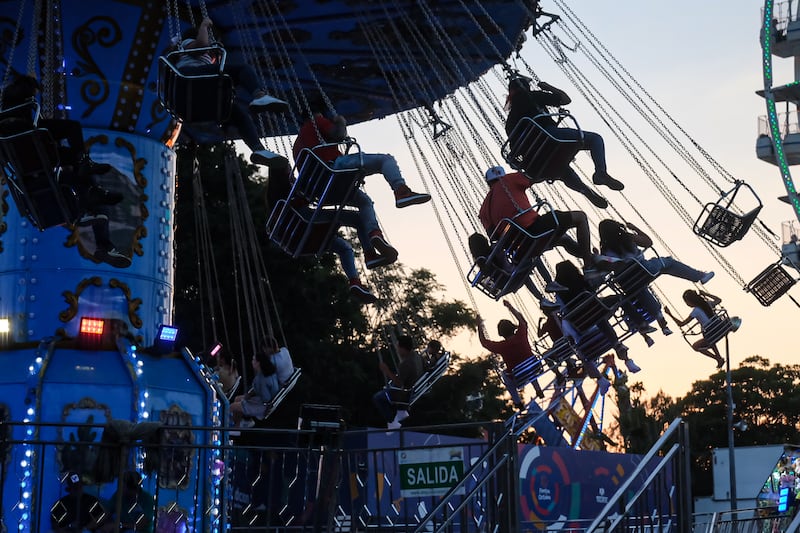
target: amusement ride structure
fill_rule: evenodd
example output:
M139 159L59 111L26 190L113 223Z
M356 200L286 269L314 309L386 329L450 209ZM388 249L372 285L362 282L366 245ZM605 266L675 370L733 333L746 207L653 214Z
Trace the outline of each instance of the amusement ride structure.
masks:
M224 64L250 64L270 94L288 103L288 112L254 116L266 150L287 156L312 92L321 94L326 106L352 124L378 119L396 121L433 208L475 310L479 299L513 299L530 325L539 322L538 303L521 288L526 279L541 292L548 292L548 279L530 269L539 261L548 272L566 253L552 249L552 236L535 236L510 218L486 237L491 246L486 256L474 257L467 245L470 234L485 233L477 214L487 190L484 171L501 163L538 181L531 198L544 217L551 210L584 210L593 224L606 217L641 225L656 240L646 255L678 256L628 191L607 193L608 209L603 212L555 181L571 163L585 179L583 146L552 137L529 119L507 139L503 98L509 80L543 81L519 53L526 40L535 40L607 126L605 136L625 147L647 180L725 274L768 307L791 289L798 263L788 236L782 252L758 216L763 204L752 187L728 171L695 141L611 54L563 0L553 0L548 13L536 0L408 2L186 0L106 2L91 0L1 0L0 71L4 92L19 75L30 74L40 81L38 101L25 108L35 125L17 133L0 130L0 159L4 180L0 234L0 358L6 369L0 381L0 412L2 477L0 519L7 530L42 531L63 526L59 504L76 485L94 487L93 493L108 499L130 470L150 473L143 486L155 494L155 531L222 531L246 527L331 529L394 525L427 532L427 527L502 528L516 518L516 504L500 503L519 480L497 480L498 468L514 469L516 438L532 429L549 446L585 450L604 449L605 388L579 371L596 362L604 378L625 380L609 353L615 343L599 334L598 321L608 322L622 343L652 331L632 324L622 305L638 306L636 295L649 290L665 305L671 300L653 284L662 272L636 260L605 274L592 293L558 309L559 318L572 324L577 334L557 339L531 334L535 353L505 375L522 404L488 444L454 440L432 453L441 464L459 463L458 488L416 493L406 487L398 498L388 471L415 463L403 455L383 463L371 454L377 446L401 448L394 436L364 437L364 449L345 465L332 462L326 437L302 441L320 455L300 454L282 470L287 492L304 487L265 520L257 495L269 454L244 459L230 444L228 400L205 361L176 346L174 316L176 144L219 143L239 138L227 120L240 99L226 72L190 77L180 72L181 32L211 18L216 41L204 52L218 54ZM251 245L253 232L266 230L274 244L293 258L327 253L349 199L364 177L359 167L342 171L311 155L293 169L293 190L265 221L249 221L238 164L225 165L232 212L239 213L246 304L255 339L279 333L280 321L264 287L259 252ZM772 34L772 5L765 7L765 80L771 159L780 167L791 203L800 214L800 204L789 173L789 142L776 114L774 101L795 102L793 85L772 88L770 45L792 41L796 14L777 15L780 33ZM91 160L109 169L96 175L96 187L120 198L88 211L74 187L65 186L72 169L42 120L71 119L80 123ZM725 258L724 249L745 238L759 239L775 262L750 282ZM719 307L711 329L688 324L682 332L690 343L701 336L713 346L740 326ZM572 54L581 54L636 112L615 108L589 75L574 63ZM449 353L424 372L402 407L410 407L449 369ZM297 368L267 408L265 419L303 376ZM535 498L522 512L528 518L555 507ZM337 504L335 495L349 475L351 500ZM385 302L379 269L366 278ZM562 118L581 126L592 119L559 111ZM378 325L386 309L376 306L367 314ZM10 116L0 91L0 127ZM423 446L432 436L414 437L402 446ZM680 169L666 160L663 145L676 154ZM660 140L660 147L642 137L643 127ZM452 507L442 495L464 497ZM686 511L685 493L673 507ZM307 203L308 211L295 209L298 198ZM759 138L759 158L768 145ZM536 465L533 453L522 464ZM667 433L681 435L679 423Z

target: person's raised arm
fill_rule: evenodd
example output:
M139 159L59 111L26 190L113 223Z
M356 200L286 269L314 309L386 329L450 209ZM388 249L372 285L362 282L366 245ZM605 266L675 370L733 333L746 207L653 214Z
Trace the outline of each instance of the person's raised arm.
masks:
M509 311L517 320L520 326L523 324L527 324L522 314L516 309L513 306L508 300L504 300L503 303L507 307Z
M202 20L198 29L196 38L184 47L187 49L198 48L202 48L210 46L211 39L209 30L213 24L210 18L207 17Z
M653 242L650 236L648 235L630 221L626 225L631 232L634 243L638 246L643 248L647 248L653 246Z
M394 383L398 383L399 379L398 375L393 372L389 367L389 366L384 363L383 360L379 360L379 368L386 378Z
M721 298L715 295L699 289L698 293L708 298L709 304L713 307L717 306L718 305L722 302Z
M564 91L553 86L543 81L538 82L538 87L543 90L550 92L559 96L560 100L559 105L567 105L571 102L571 98Z

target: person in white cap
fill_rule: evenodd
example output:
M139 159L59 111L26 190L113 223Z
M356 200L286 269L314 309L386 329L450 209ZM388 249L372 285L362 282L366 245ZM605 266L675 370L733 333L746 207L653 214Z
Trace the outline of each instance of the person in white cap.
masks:
M531 203L525 191L533 184L524 174L517 172L507 174L502 166L496 166L486 170L485 177L490 188L480 208L479 217L489 236L504 218L512 219L535 236L555 229L557 234L553 246L562 246L570 254L580 258L584 261L584 267L594 266L594 260L591 248L589 226L586 214L581 211L553 211L554 216L540 217L537 211L531 208ZM577 242L564 234L570 228L575 228L577 233Z

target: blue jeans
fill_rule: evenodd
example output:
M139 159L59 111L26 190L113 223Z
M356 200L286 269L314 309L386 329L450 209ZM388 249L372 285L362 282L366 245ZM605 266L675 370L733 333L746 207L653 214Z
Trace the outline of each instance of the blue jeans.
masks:
M687 265L677 260L670 256L658 257L647 259L641 262L651 271L655 271L672 276L694 282L699 282L705 274L705 273Z
M595 171L605 172L607 168L606 163L604 143L603 139L599 134L589 131L582 131L584 148L589 150L592 159L595 167ZM543 128L555 138L565 140L580 140L581 136L581 131L570 128L560 128L556 126L551 126Z
M396 410L390 401L386 389L382 389L374 394L372 398L374 404L384 419L387 423L393 421L396 415Z
M333 163L333 169L337 170L351 168L357 168L360 163L360 157L363 158L363 167L365 175L382 174L393 191L405 183L396 160L392 155L386 154L367 154L358 152L339 156Z
M349 242L340 236L335 236L330 246L330 250L338 255L340 260L341 266L346 276L350 279L358 278L358 272L355 263L355 258L353 249Z

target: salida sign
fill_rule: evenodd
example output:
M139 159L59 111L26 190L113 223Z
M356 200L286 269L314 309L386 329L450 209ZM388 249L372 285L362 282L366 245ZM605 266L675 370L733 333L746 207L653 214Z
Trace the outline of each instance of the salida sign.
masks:
M398 461L401 485L401 495L404 497L440 495L445 493L462 479L464 473L463 448L457 447L455 448L439 448L435 449L402 451L398 453ZM463 488L459 493L464 494Z

